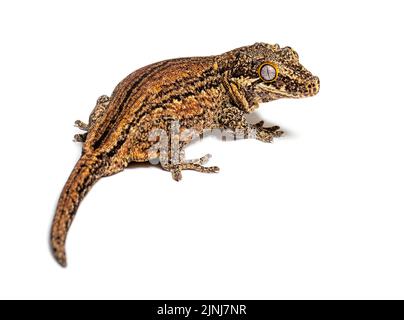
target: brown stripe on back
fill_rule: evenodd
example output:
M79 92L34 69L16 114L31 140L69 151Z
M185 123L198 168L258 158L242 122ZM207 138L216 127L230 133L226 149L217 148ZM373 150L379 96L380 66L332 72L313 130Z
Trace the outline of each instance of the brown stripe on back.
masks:
M141 86L148 78L160 70L162 66L169 64L171 60L167 60L150 65L137 70L125 78L116 88L110 102L112 106L117 105L115 108L109 108L103 119L98 126L94 128L95 137L89 137L89 141L92 140L92 148L97 149L110 133L119 116L133 93L134 94L135 90Z
M168 60L140 69L131 74L117 86L123 88L116 90L117 94L110 103L119 103L119 108L113 108L112 117L108 114L103 120L99 126L100 127L102 134L96 132L97 138L92 144L94 149L98 148L109 139L112 133L117 131L121 122L120 120L128 113L135 111L136 110L131 110L134 105L136 100L143 94L142 90L147 82L150 78L174 65L183 64L184 62L201 61L201 58L197 57L193 58L184 58ZM117 149L113 147L118 143L121 145L120 141L110 141L113 143L106 149ZM128 88L128 84L133 81L136 82ZM127 138L124 132L124 136L119 138L119 140ZM143 104L139 104L135 109L141 108ZM110 150L105 150L110 156ZM125 129L127 132L125 126L119 130ZM193 77L196 80L193 76L190 76L190 81ZM139 78L134 80L135 77ZM101 131L96 129L95 131Z
M198 61L202 58L179 58L177 59L167 60L150 65L135 71L122 81L114 91L116 94L112 97L111 102L112 105L118 105L118 107L110 108L110 110L101 122L99 126L100 130L96 129L94 130L95 134L95 138L89 138L88 141L92 141L91 144L93 149L98 149L116 129L117 126L122 118L126 113L127 109L133 105L132 100L137 99L136 93L142 89L143 85L145 85L149 79L160 72L161 72L173 65L182 63L185 61L192 61L196 60Z
M166 96L164 100L157 104L149 104L145 101L142 102L139 108L137 108L128 123L122 135L120 140L116 142L114 146L108 150L107 155L108 157L112 157L119 152L120 148L125 144L129 135L131 128L144 116L151 112L155 109L160 108L164 108L164 105L170 103L176 99L185 98L194 95L202 90L206 90L220 86L221 82L217 77L213 77L208 81L201 85L195 87L195 92L185 92L182 94L174 94L168 97ZM196 80L194 84L198 83ZM200 79L199 82L203 82Z

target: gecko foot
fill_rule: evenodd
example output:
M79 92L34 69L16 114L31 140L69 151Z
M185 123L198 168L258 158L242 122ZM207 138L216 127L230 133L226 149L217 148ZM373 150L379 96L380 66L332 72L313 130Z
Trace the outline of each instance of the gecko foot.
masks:
M263 127L263 123L262 125L260 121L255 127L257 131L256 135L256 139L263 142L272 142L274 138L281 137L284 133L284 131L280 130L280 126Z
M87 131L88 129L88 125L82 121L80 120L76 120L75 123L75 127L79 128L80 130Z
M264 121L260 121L254 125L255 128L259 130L259 129L263 129L271 132L273 132L277 131L281 128L278 126L264 127L264 123L265 123ZM280 132L284 133L281 131L280 131Z
M211 154L206 154L206 155L200 158L189 160L184 160L183 163L186 164L190 164L203 165L207 164L207 163L212 156Z
M87 131L88 131L89 127L88 125L80 120L76 120L75 123L75 127L79 128L80 130ZM87 132L86 133L80 134L75 134L74 137L73 141L76 142L85 142L87 137Z
M203 166L208 162L212 155L208 154L200 158L192 160L187 160L178 164L162 164L163 169L171 172L172 176L175 181L180 181L182 178L182 170L192 170L203 173L216 173L220 171L220 168L216 166L208 167Z
M85 142L87 137L87 133L83 133L85 134L75 134L74 136L74 140L72 141L77 142Z

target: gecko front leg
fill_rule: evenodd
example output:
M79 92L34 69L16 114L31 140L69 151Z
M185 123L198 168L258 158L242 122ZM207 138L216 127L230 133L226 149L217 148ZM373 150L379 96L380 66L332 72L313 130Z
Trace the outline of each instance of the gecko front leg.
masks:
M264 121L261 121L255 124L248 123L245 117L246 113L239 108L233 105L229 105L224 107L219 115L218 120L221 127L225 129L229 129L237 133L242 132L244 137L253 138L263 142L272 142L273 138L282 136L284 132L280 130L279 126L264 127Z

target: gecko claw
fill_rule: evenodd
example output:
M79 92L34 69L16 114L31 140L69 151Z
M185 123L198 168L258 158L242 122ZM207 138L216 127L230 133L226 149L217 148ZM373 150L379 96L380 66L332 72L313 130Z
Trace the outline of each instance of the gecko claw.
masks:
M173 179L178 182L182 180L182 173L180 168L176 168L171 171Z
M212 166L214 167L210 167L206 168L211 170L211 173L216 173L220 172L220 168L216 166Z
M263 128L265 122L262 120L258 122L254 125L258 128Z

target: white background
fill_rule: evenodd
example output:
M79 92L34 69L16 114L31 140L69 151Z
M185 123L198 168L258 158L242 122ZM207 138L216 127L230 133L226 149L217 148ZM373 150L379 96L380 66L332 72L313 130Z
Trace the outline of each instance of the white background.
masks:
M404 208L403 201L404 165L403 140L404 134L402 9L400 1L208 1L67 1L2 1L0 5L1 170L0 233L0 298L194 298L258 299L309 298L404 298ZM320 95L306 100L283 100L263 105L254 117L266 120L267 124L280 124L289 134L271 144L249 141L223 142L212 137L188 149L189 158L213 153L211 163L222 168L217 176L185 171L182 183L173 182L169 173L157 168L133 168L99 182L82 203L68 238L69 267L63 270L52 259L48 245L48 234L57 199L64 183L80 154L80 145L72 142L74 120L87 118L98 96L111 93L115 85L130 72L149 63L173 57L217 54L259 41L295 47L303 64L321 79Z

